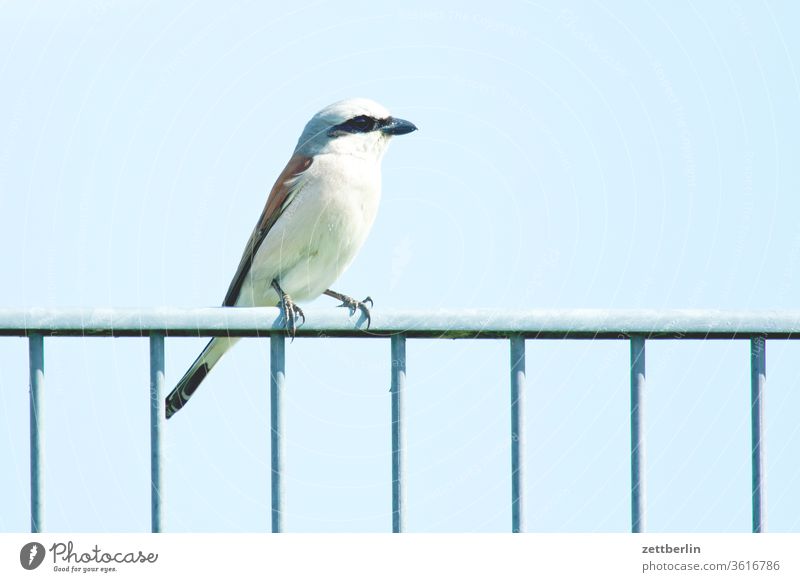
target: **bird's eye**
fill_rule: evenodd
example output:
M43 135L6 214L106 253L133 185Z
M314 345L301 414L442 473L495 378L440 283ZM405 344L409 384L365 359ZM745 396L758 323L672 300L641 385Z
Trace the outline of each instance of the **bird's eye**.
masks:
M354 133L368 132L375 128L375 119L365 115L361 115L351 119L346 122L347 130Z
M379 121L372 117L367 115L359 115L348 120L338 125L333 126L328 132L329 137L337 137L342 135L360 133L368 133L376 129L379 125Z

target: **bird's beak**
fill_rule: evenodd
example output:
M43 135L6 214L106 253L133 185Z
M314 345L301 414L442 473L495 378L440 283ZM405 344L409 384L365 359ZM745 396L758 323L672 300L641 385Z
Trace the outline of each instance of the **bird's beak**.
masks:
M380 131L385 134L390 135L401 135L413 132L418 129L414 124L406 120L390 117L385 124L381 125Z

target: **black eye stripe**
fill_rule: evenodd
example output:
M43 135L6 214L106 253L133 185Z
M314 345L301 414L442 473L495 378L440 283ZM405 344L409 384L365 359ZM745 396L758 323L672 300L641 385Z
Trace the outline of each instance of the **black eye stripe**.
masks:
M329 136L334 137L348 133L352 134L357 133L367 133L379 128L389 121L385 119L377 119L371 116L365 115L360 115L350 119L331 128L328 132Z
M376 124L376 120L369 116L362 115L353 118L345 122L346 126L356 132L367 132L373 130Z

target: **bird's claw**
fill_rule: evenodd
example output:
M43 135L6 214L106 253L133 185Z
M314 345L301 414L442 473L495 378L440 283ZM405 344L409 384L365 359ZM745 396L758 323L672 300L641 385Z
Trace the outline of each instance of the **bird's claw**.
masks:
M283 293L281 300L281 306L283 313L287 333L293 342L296 335L298 324L298 319L301 319L300 325L304 324L306 320L305 316L301 308L293 302L289 296Z
M339 307L348 307L350 316L355 314L356 310L360 310L366 320L366 329L369 329L371 322L371 316L370 307L374 307L374 302L369 296L361 301L356 300L348 296L344 296ZM369 308L366 304L369 303Z

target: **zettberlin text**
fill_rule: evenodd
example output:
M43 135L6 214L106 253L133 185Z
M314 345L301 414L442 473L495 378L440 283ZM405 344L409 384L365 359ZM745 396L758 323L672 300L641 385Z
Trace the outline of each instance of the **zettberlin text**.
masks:
M676 553L681 554L694 553L701 554L701 548L692 544L685 544L681 546L673 546L667 544L654 546L642 546L642 554L651 553L663 554L666 553Z
M136 552L104 552L97 544L89 550L79 553L74 550L74 546L72 541L68 541L66 544L61 542L54 543L49 550L52 553L54 565L59 559L63 562L75 564L82 564L95 563L99 564L120 563L155 563L158 558L158 553L145 553L140 550Z

